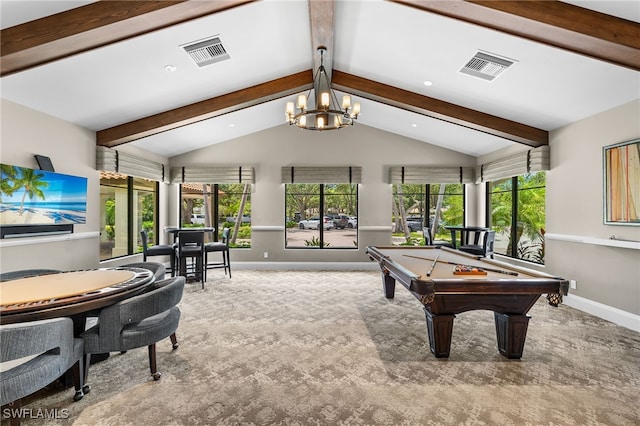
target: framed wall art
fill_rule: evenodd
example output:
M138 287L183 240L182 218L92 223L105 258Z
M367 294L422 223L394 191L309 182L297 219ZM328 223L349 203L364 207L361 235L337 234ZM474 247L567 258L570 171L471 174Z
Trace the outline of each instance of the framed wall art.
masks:
M640 139L638 139L603 147L604 186L604 223L619 225L640 225Z

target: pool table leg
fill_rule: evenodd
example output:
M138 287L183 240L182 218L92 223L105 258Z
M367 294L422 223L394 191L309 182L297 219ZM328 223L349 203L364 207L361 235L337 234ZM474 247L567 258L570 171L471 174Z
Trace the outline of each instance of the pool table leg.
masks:
M454 314L434 315L429 308L425 306L424 309L426 317L430 349L436 358L445 358L449 357L450 351L453 327L453 323L455 316Z
M528 325L530 319L529 315L505 314L494 312L498 347L500 353L510 359L521 359L525 342Z
M383 287L384 293L386 298L390 299L394 298L395 292L396 280L387 272L383 271L382 276Z

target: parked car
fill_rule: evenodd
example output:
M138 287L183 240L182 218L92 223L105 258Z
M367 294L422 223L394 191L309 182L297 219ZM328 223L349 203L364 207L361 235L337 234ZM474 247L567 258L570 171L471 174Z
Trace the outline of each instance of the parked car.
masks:
M205 222L205 215L203 214L192 214L190 220L191 224L204 224Z
M251 218L250 215L243 215L241 221L241 223L249 223L251 222ZM226 221L229 222L234 222L236 221L236 217L226 217Z
M330 215L333 221L334 225L335 228L340 229L345 229L348 225L349 221L349 217L345 215Z
M423 222L423 218L420 216L408 216L407 219L407 225L411 232L421 231L424 226ZM429 227L433 226L434 216L429 217ZM445 225L441 220L438 225L441 227Z
M299 229L320 229L320 217L316 216L309 219L301 220L298 224ZM332 219L327 216L323 216L323 229L328 230L334 228L334 224Z
M347 228L357 228L358 222L358 218L354 216L350 217L349 216L348 221Z
M423 221L422 217L418 216L410 216L406 218L407 224L408 229L409 227L410 232L414 232L421 231L424 225L423 226Z

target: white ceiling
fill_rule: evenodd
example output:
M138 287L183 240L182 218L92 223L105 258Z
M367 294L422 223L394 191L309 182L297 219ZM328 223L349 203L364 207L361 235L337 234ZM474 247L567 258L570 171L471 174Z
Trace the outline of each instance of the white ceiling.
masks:
M337 1L335 7L333 69L549 131L640 97L640 73L636 71L471 24L390 2L369 0ZM2 97L95 131L101 130L175 108L225 94L312 68L315 52L312 46L307 2L264 0L231 9L6 76L0 80ZM293 95L131 142L134 146L169 157L283 124L285 102L294 99ZM478 157L516 143L509 140L369 100L357 98L362 104L362 113L356 125L366 125ZM3 1L1 5L2 28L91 3L86 1ZM513 59L517 62L491 83L460 72L460 68L479 50ZM202 68L195 66L179 46L218 34L232 59ZM640 22L640 3L635 0L619 1L573 1L569 3ZM174 73L165 71L166 64L176 66ZM423 84L426 79L434 83L428 87Z

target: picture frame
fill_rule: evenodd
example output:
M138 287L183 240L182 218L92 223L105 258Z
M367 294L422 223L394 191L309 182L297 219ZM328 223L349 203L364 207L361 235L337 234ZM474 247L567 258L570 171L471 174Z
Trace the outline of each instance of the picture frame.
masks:
M603 147L604 193L604 224L611 225L623 225L640 226L640 139L631 140Z

